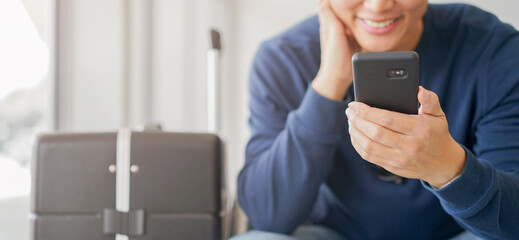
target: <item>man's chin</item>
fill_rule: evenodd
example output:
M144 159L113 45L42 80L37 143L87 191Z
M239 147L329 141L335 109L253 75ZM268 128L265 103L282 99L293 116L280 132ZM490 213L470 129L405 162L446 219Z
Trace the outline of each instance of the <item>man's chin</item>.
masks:
M361 48L363 52L383 52L394 51L395 47L391 45L387 45L377 44L375 45L361 45Z
M362 50L366 52L381 52L394 51L397 47L395 41L386 41L378 39L375 39L371 40L359 41L359 44Z

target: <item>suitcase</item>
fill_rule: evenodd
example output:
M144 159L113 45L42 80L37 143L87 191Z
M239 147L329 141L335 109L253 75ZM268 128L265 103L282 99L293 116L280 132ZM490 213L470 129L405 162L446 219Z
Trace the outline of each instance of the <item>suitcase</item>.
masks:
M134 240L187 239L200 240L221 239L221 141L216 135L210 134L121 131L117 133L48 134L39 136L36 141L32 165L31 220L32 239L37 240L130 239Z

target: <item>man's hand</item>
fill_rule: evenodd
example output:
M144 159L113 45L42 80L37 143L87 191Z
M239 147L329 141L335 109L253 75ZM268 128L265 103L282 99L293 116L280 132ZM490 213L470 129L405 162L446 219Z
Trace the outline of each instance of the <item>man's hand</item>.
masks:
M452 137L449 132L447 120L445 115L441 108L438 97L435 93L420 87L418 95L418 99L421 105L418 115L410 115L374 108L359 102L351 102L346 112L348 117L349 129L352 144L359 154L366 160L380 166L393 173L407 178L422 179L438 189L459 175L463 170L465 162L465 151Z
M321 65L318 73L312 84L313 89L318 93L327 98L334 100L341 101L344 97L353 80L351 59L354 53L359 51L360 48L350 31L348 31L346 26L339 20L333 11L328 0L319 0L319 9L318 14L320 25L321 53Z

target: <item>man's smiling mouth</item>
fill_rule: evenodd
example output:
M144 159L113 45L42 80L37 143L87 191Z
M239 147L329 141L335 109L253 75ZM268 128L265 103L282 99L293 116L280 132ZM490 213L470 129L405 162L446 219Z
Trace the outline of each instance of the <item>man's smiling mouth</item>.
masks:
M368 26L378 28L383 28L388 26L393 23L396 19L395 17L395 19L391 19L383 21L374 21L366 19L362 19Z

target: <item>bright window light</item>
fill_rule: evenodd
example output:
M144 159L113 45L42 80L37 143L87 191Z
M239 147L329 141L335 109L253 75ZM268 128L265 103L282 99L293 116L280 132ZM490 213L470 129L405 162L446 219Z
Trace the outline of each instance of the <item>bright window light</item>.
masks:
M49 62L49 53L47 47L38 32L21 0L0 0L0 200L18 196L28 196L30 191L30 172L27 166L27 160L32 150L30 142L31 137L38 127L38 123L41 118L41 109L35 108L31 102L35 102L40 91L33 89L41 83L47 73Z
M48 50L44 42L39 35L35 26L32 22L30 17L20 0L1 0L0 5L0 100L19 88L30 88L36 86L45 76L48 68L49 60L49 55Z

